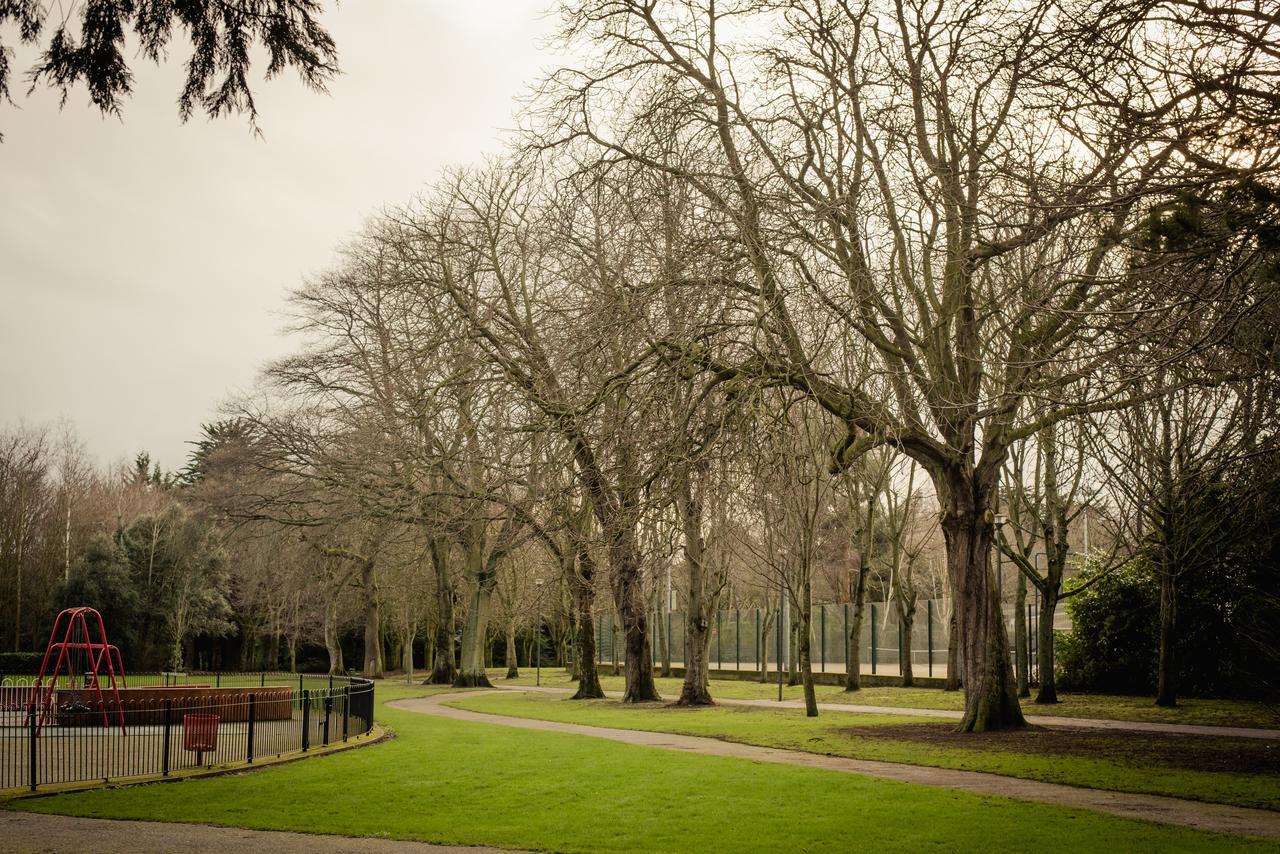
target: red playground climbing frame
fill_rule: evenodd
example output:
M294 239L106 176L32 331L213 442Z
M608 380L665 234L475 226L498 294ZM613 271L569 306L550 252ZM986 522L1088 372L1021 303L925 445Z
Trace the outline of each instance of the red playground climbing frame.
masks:
M97 610L85 606L63 610L56 618L37 679L32 689L28 713L29 724L40 714L36 726L37 735L54 710L58 677L65 674L73 684L78 677L83 677L83 689L96 691L99 708L102 712L104 728L111 726L100 676L105 676L115 702L115 710L121 730L125 730L124 714L117 687L127 687L120 652L116 646L108 644L102 617ZM98 641L92 640L91 629L97 627ZM54 652L56 656L52 672L47 671Z

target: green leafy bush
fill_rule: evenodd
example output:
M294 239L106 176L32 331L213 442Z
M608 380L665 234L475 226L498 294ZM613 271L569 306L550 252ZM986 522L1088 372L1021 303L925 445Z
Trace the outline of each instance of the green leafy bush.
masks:
M1062 635L1056 645L1059 687L1068 690L1085 690L1120 693L1148 692L1154 690L1157 658L1159 585L1148 564L1135 560L1098 580L1087 589L1067 600L1066 606L1073 623L1073 632ZM1098 570L1087 569L1069 583L1072 588L1089 582Z
M30 675L38 673L43 658L44 652L0 652L0 674L13 675Z

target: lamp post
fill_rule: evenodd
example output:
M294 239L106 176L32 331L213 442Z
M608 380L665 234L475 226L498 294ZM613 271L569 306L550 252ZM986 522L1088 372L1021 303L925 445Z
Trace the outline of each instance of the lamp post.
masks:
M777 664L778 672L778 701L783 702L783 655L784 633L784 620L787 609L787 589L784 582L780 577L780 604L778 622Z
M540 665L542 633L541 597L544 580L540 577L535 579L537 611L537 626L535 636L536 680L536 686L540 688Z

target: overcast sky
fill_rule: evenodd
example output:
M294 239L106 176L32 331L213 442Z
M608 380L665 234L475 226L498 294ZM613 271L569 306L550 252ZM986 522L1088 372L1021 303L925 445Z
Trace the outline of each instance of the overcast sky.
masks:
M292 347L282 333L285 294L305 276L330 264L335 247L384 205L406 201L445 166L473 162L500 149L503 132L513 126L514 100L555 58L543 49L554 22L544 15L552 0L382 0L344 3L324 19L338 45L343 73L323 96L304 89L291 74L254 85L264 138L254 138L242 117L179 123L176 108L183 50L167 68L135 62L135 91L121 121L101 117L78 91L60 113L54 93L40 92L0 111L0 373L0 427L72 419L91 454L104 464L147 450L167 469L180 468L201 423L216 417L219 403L252 385L260 365ZM14 70L20 75L32 54L20 52Z

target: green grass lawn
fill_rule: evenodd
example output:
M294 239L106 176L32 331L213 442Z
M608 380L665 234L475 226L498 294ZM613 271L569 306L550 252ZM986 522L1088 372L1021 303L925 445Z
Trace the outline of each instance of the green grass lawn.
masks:
M593 725L704 736L739 742L839 756L997 773L1004 775L1093 788L1162 795L1280 810L1280 776L1273 772L1245 773L1197 770L1193 767L1170 767L1162 761L1161 749L1194 740L1186 737L1158 737L1160 743L1144 750L1142 734L1124 733L1071 734L1045 731L1043 737L1091 739L1121 755L1122 759L1029 752L1024 745L1004 746L994 736L970 735L960 738L973 746L900 739L895 733L876 735L876 728L941 728L938 722L908 717L825 712L817 718L806 718L801 710L726 706L688 709L664 705L625 706L614 700L579 702L566 700L560 695L513 693L475 696L450 703L470 710ZM1214 740L1212 744L1230 744L1239 749L1274 754L1280 744L1262 741Z
M1155 707L1153 697L1060 693L1061 703L1041 706L1028 699L1022 701L1024 714L1172 723L1273 728L1280 729L1280 710L1259 702L1213 699L1183 699L1176 708ZM819 703L842 703L928 709L959 710L963 709L963 694L932 688L869 687L849 694L838 687L818 685L816 691ZM713 680L710 686L713 696L729 699L777 699L777 683L763 684L757 681ZM490 670L490 677L495 685L534 685L534 672L525 668L518 680L505 680L505 669ZM541 679L544 687L574 687L562 668L544 668ZM656 683L663 697L672 701L680 695L681 679L659 679ZM602 675L601 680L606 690L623 690L623 677ZM784 699L803 700L801 686L784 686Z
M826 771L664 751L565 734L536 732L436 718L382 706L378 718L395 729L399 737L379 745L233 776L69 794L11 802L9 808L99 817L201 822L247 827L567 851L735 851L962 850L1021 851L1037 847L1060 851L1276 851L1274 844L1157 825L1064 808L883 781ZM425 692L384 682L378 689L381 701Z

